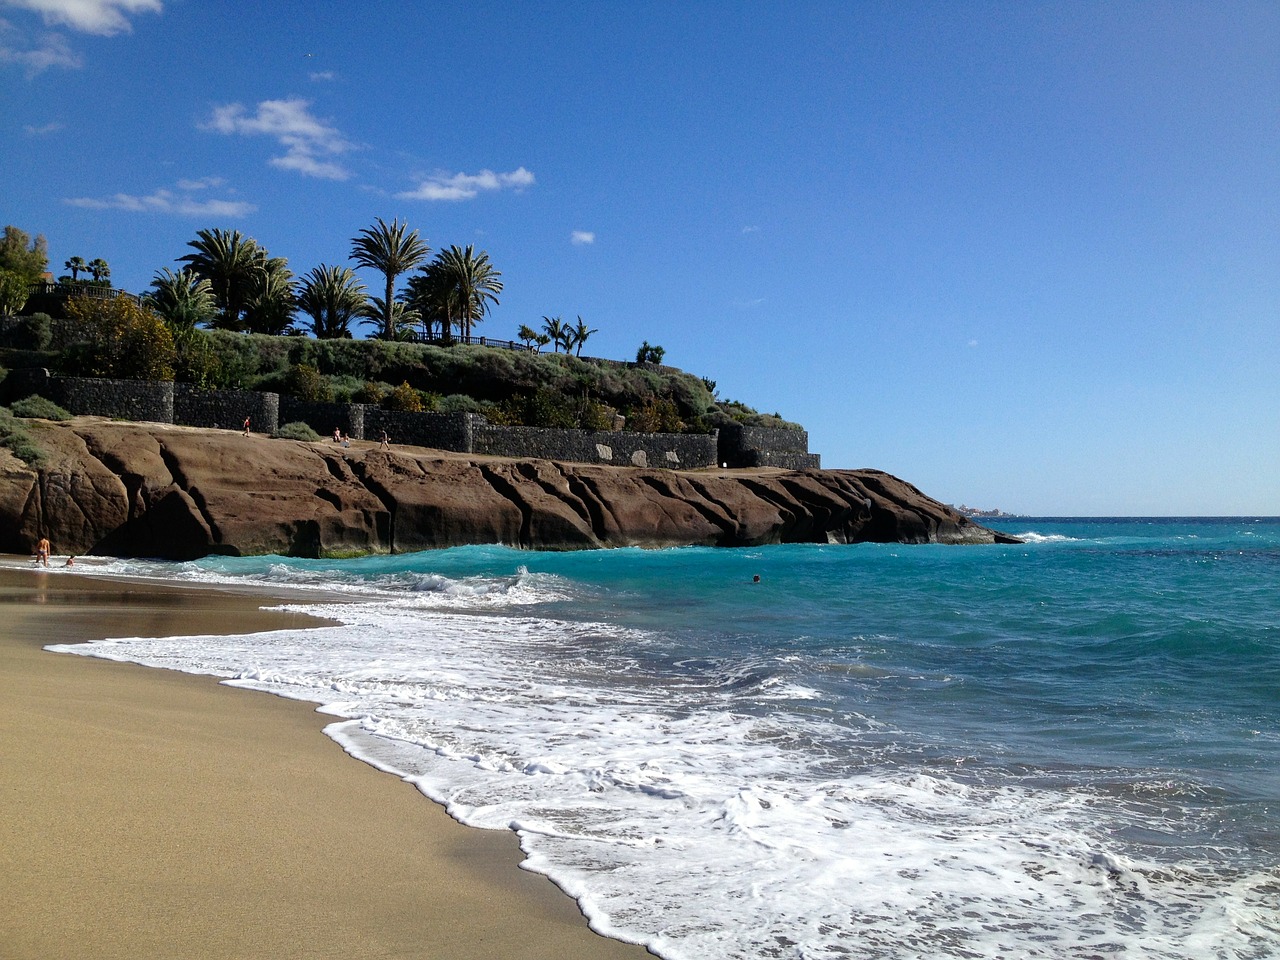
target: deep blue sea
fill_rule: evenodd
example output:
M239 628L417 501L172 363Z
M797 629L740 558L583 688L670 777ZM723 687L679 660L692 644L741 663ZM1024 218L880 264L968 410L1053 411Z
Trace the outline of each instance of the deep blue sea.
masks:
M529 868L549 875L580 902L596 929L674 958L1268 958L1280 956L1280 519L1004 519L990 523L1028 540L1019 546L788 545L759 548L536 553L489 547L339 561L219 557L184 565L111 561L84 572L317 589L316 602L299 605L343 625L232 638L120 639L68 650L224 676L235 684L319 702L336 720L328 731L354 755L412 780L466 824L519 831Z

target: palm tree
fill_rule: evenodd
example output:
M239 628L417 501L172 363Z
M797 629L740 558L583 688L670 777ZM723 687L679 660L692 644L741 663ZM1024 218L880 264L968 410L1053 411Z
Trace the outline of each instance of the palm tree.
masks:
M198 276L187 268L175 273L166 268L158 272L153 279L151 291L146 295L146 303L162 317L175 329L190 329L201 323L208 323L216 313L217 306L210 282Z
M292 273L288 268L286 258L267 258L263 250L263 257L253 275L248 297L245 304L244 325L247 332L271 335L283 335L291 330L296 304Z
M110 275L110 269L107 261L101 258L97 258L87 263L87 268L91 275L94 282L99 282L107 280Z
M460 310L460 320L464 339L470 339L472 322L479 322L487 312L489 303L497 304L503 285L500 272L493 269L487 252L475 253L472 245L468 245L463 251L454 245L439 254L440 268L455 294Z
M459 313L455 292L451 287L449 279L440 267L440 261L438 257L410 279L407 284L408 290L407 303L418 315L423 325L424 340L431 340L433 324L439 323L442 341L449 342L454 319Z
M353 242L350 258L359 265L380 271L386 277L385 296L381 300L384 309L382 333L384 339L395 339L396 327L394 311L394 286L397 277L422 263L430 252L430 248L420 239L416 230L406 233L408 226L395 219L390 227L379 217L375 227L363 229Z
M301 310L312 318L310 329L317 339L351 338L350 325L353 319L362 315L367 303L366 289L350 268L320 264L303 278L297 298L297 303Z
M64 262L64 267L71 272L71 277L73 282L77 280L79 272L88 272L88 265L82 257L75 256Z
M576 356L580 357L582 347L588 339L590 335L598 331L598 329L588 329L586 324L579 314L577 318L577 325L569 332L572 339L572 345L576 347ZM570 344L566 342L566 353Z
M538 341L539 333L527 325L521 325L518 330L517 334L517 338L524 343L526 347L530 347Z
M553 318L543 316L544 325L543 329L553 346L554 351L558 353L560 347L564 341L564 337L567 329L561 317L557 316Z
M197 239L188 243L196 251L177 259L188 264L195 274L209 281L221 312L214 324L220 327L236 330L242 329L241 316L252 291L256 275L267 255L252 238L245 237L238 231L198 230Z
M362 321L362 325L378 328L380 339L396 341L407 341L415 338L413 327L420 319L418 314L412 307L401 301L392 301L390 311L388 311L384 300L378 297L369 297L362 313L366 319ZM390 337L386 335L386 319L390 312L392 325Z

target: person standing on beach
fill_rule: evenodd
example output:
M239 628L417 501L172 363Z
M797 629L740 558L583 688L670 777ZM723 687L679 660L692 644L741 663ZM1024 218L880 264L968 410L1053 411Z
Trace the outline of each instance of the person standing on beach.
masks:
M38 541L36 555L36 561L37 565L42 565L47 568L51 549L50 541L45 536Z
M250 435L251 417L246 417L244 421L243 428L243 435L247 437Z
M381 438L380 449L385 450L389 450L389 437L386 431L384 429L381 433Z

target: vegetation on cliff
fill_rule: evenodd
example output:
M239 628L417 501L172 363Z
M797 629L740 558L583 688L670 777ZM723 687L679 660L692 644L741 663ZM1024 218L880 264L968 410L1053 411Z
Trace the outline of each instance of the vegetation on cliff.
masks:
M353 238L349 260L381 274L384 297L371 297L350 268L321 264L297 280L284 259L236 230L200 230L177 261L181 270L158 270L150 290L141 298L111 290L106 261L67 260L71 273L36 305L49 310L10 318L0 330L0 362L8 366L45 366L65 375L137 379L173 379L205 388L267 390L314 401L374 403L401 410L478 412L497 424L608 430L622 426L638 432L707 432L732 423L799 429L797 425L718 396L715 382L663 365L664 349L644 341L633 363L581 357L583 345L597 331L579 315L574 323L544 315L540 331L523 323L516 334L525 346L505 341L476 342L471 331L497 302L504 285L487 252L451 246L435 254L405 223L379 221ZM26 283L38 277L47 264L44 242L10 226L0 249L0 269ZM358 321L374 328L370 340L354 340L351 327ZM0 304L0 313L18 314L24 307ZM304 328L295 324L299 312L311 318ZM94 281L78 280L81 270L93 274ZM397 292L397 278L408 275L406 284Z

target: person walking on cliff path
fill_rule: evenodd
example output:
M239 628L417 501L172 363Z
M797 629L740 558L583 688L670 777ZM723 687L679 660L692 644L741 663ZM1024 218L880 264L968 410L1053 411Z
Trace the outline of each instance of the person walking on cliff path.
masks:
M247 437L250 436L250 432L251 418L247 416L244 421L243 428L243 435Z

